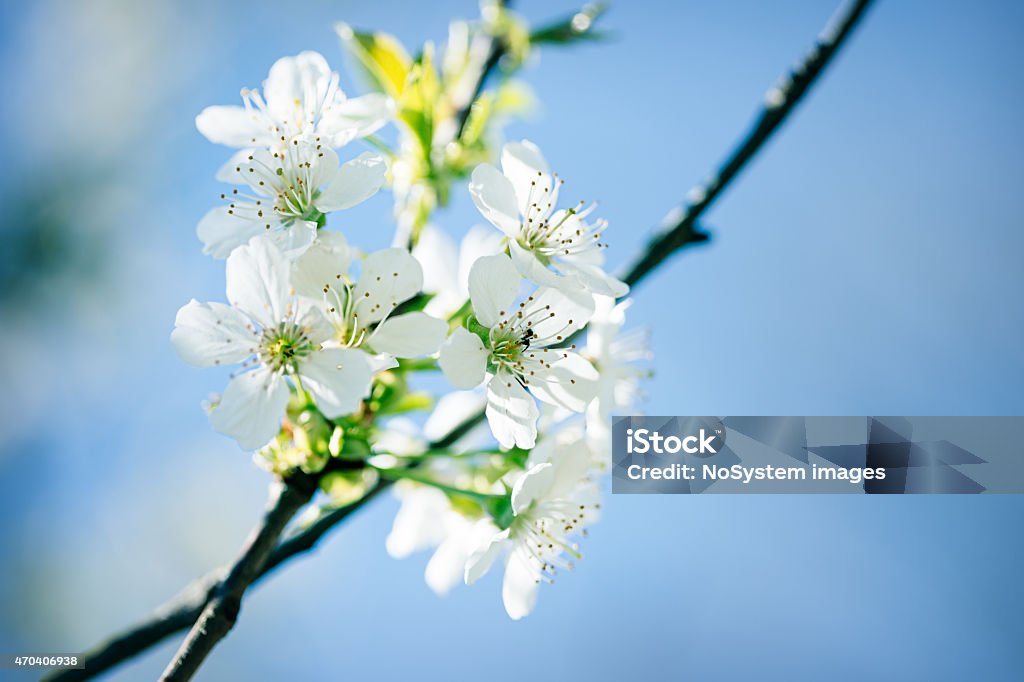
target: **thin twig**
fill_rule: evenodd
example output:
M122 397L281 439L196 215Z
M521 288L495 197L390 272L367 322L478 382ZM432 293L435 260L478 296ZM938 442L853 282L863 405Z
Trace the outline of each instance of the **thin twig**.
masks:
M194 581L176 596L155 610L149 617L82 654L84 668L59 670L44 678L51 682L69 682L89 679L144 651L196 622L213 593L228 571L225 566L210 572ZM382 481L359 500L350 505L329 511L310 524L282 540L266 560L252 584L258 582L280 565L298 555L313 549L324 535L391 486L391 481ZM483 413L470 416L445 435L429 444L428 449L448 449L483 421Z
M711 178L688 193L689 203L671 213L636 260L626 268L623 281L633 286L683 246L708 240L708 235L696 229L697 220L707 210L783 122L814 83L861 18L872 0L855 0L838 13L835 21L830 21L814 46L794 69L776 86L768 92L763 106L752 128Z
M825 30L814 48L780 85L772 90L752 129L709 181L690 192L691 202L673 212L625 272L622 279L632 286L638 283L682 247L707 241L708 235L698 228L697 219L718 197L786 118L821 73L862 16L871 0L857 0L839 15L839 20ZM45 679L63 681L88 679L145 650L195 621L204 610L224 574L224 570L216 570L200 578L140 623L84 654L85 669L59 671ZM306 528L297 532L277 545L253 578L255 582L286 561L313 548L324 535L387 488L389 483L384 481L351 506L329 512ZM460 112L460 122L468 117L471 106ZM473 426L484 418L482 413L475 416ZM481 72L481 84L487 72Z

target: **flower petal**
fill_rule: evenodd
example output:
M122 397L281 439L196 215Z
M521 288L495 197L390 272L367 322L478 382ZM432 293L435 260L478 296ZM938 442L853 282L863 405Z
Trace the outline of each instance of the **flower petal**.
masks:
M483 381L485 372L488 353L481 339L475 334L459 326L440 348L439 364L447 379L455 388L468 389L476 387Z
M291 282L299 294L319 301L323 299L324 288L328 286L334 287L345 276L352 259L352 251L343 234L320 229L313 244L298 258L294 261L291 274Z
M342 165L332 182L325 188L315 202L317 209L325 213L349 208L373 196L384 185L387 168L387 163L383 157L366 151L358 157Z
M556 350L542 355L547 364L543 372L538 368L535 376L531 376L529 385L532 393L539 399L550 404L561 407L577 413L583 412L591 401L596 397L599 387L599 374L592 364L577 353L570 351ZM548 356L557 355L558 360L551 361Z
M519 234L521 225L515 190L511 182L493 166L489 164L481 164L474 169L469 187L470 193L476 207L484 217L508 236L513 237Z
M568 260L560 260L556 266L565 274L578 280L581 286L594 294L619 298L626 296L629 292L629 286L608 273L600 266L588 263Z
M417 261L407 250L400 248L388 248L369 254L362 263L362 271L354 291L359 323L365 325L380 321L386 316L399 304L407 300L421 291L423 280L422 269Z
M413 312L391 317L379 324L368 342L375 350L403 358L419 357L437 352L449 328L446 322L421 312Z
M522 311L524 315L533 319L534 341L535 346L557 345L585 326L592 316L594 309L593 297L585 290L576 288L560 289L541 286L534 294ZM546 316L541 313L545 310L549 311Z
M258 340L249 320L242 313L223 303L200 303L194 299L179 310L176 316L174 329L171 335L171 341L180 357L189 364L200 367L240 362L253 353Z
M305 51L296 56L281 58L274 63L264 84L264 94L268 111L276 120L298 127L308 122L308 118L325 99L331 76L330 68L324 57L317 52Z
M576 282L560 276L541 263L533 252L525 249L515 240L509 240L509 252L513 263L520 274L531 281L540 286L546 286L558 288L581 288Z
M507 613L511 619L518 620L530 614L535 607L539 591L539 579L538 570L531 560L530 556L523 550L518 550L511 553L506 564L502 590L503 603Z
M464 577L466 584L471 585L488 572L490 568L505 546L510 534L510 530L506 529L493 535L473 551L466 563ZM480 520L480 524L490 524L490 520Z
M539 414L535 400L519 383L515 378L506 372L501 372L491 379L487 387L488 402L485 412L493 434L502 447L509 448L514 446L526 449L532 448L536 440L536 422Z
M226 205L210 209L198 223L196 230L197 236L204 245L203 253L218 259L227 258L235 248L247 243L250 239L264 233L266 228L253 221L243 219L231 213Z
M519 213L524 216L531 217L539 212L543 218L552 212L547 204L555 202L551 195L552 178L546 162L537 146L527 139L520 142L512 142L505 145L502 150L501 159L502 171L509 180L514 189ZM541 210L532 207L532 204L537 204Z
M254 154L254 150L250 148L244 148L235 152L218 170L215 175L215 179L220 182L231 184L241 185L247 184L240 170L241 164L247 161Z
M265 237L275 244L285 258L291 260L304 254L309 247L314 243L317 235L317 225L314 221L295 220L289 225L283 229L265 232Z
M205 108L195 119L196 126L200 133L213 143L242 148L269 144L271 140L271 132L269 124L265 117L257 111L248 110L240 106L227 106L219 105Z
M425 568L425 582L439 596L445 595L464 578L465 566L474 549L500 532L487 518L476 524L463 517L456 523L452 524L451 517L458 512L450 512L448 527L448 537L440 544Z
M373 93L332 103L330 109L321 120L318 126L318 132L334 147L340 147L355 139L367 136L384 126L394 115L394 103L392 99L380 93Z
M282 376L262 365L258 369L235 376L228 384L219 403L210 414L210 422L216 430L234 438L242 449L254 450L264 446L278 433L289 397L289 391Z
M270 240L264 237L255 237L246 244L235 249L227 259L226 266L227 298L231 304L265 327L273 326L284 319L287 305L290 301L289 290L289 273L290 265L281 252Z
M521 277L509 258L502 254L479 258L469 271L469 292L474 312L479 322L485 326L492 327L497 323L504 313L508 312L518 294L521 283Z
M398 488L402 503L396 515L390 532L385 541L386 550L392 558L403 559L417 552L436 546L446 539L446 531L443 521L445 514L451 511L451 503L445 494L437 489L402 481Z
M329 420L356 412L360 407L362 400L369 395L374 374L374 368L369 355L361 350L338 348L327 348L314 353L298 366L303 385L310 393L316 402L318 408Z
M556 471L553 464L546 462L534 465L513 484L511 502L513 513L518 515L525 511L536 499L544 497L551 488L554 481Z

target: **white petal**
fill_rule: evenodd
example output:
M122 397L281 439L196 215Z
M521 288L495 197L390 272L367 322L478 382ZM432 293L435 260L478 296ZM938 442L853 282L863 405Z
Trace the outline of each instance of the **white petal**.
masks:
M392 355L385 353L380 353L375 355L369 356L370 365L371 369L374 374L398 367L398 363Z
M391 312L394 307L412 297L421 291L423 280L422 269L414 257L406 249L396 248L388 248L369 254L362 263L362 271L354 291L359 322L364 325L379 321Z
M488 572L496 559L504 548L510 532L506 529L492 536L472 553L466 563L464 577L466 584L471 585ZM480 524L491 523L487 520L480 520Z
M204 245L203 253L218 259L225 259L236 248L246 243L252 238L265 232L265 228L253 221L243 219L233 214L227 213L229 209L226 205L209 210L200 221L196 228L197 236Z
M486 368L488 353L481 339L475 334L459 326L441 347L439 358L439 364L447 379L455 388L468 389L476 387L483 381Z
M464 390L446 393L441 397L423 427L423 436L432 441L438 440L450 433L452 429L480 413L486 405L486 399L483 392ZM459 447L474 446L479 440L480 431L487 432L483 435L489 439L489 429L483 424L466 434L459 442Z
M278 433L289 397L289 391L283 378L266 367L261 368L235 376L228 384L219 403L211 412L210 421L216 430L236 439L240 447L247 450L255 450L265 445Z
M412 312L406 314L390 317L379 325L370 338L369 343L375 350L403 358L412 358L436 353L447 333L448 327L446 322L421 312Z
M594 307L593 297L583 289L559 289L543 287L536 290L532 298L523 309L523 314L534 320L533 328L535 336L535 345L558 345L572 334L586 325L593 315Z
M536 605L539 589L539 578L538 571L524 550L518 550L511 553L507 562L503 582L502 593L503 603L507 613L511 619L518 620L530 614Z
M474 203L483 216L507 235L513 237L520 233L520 221L513 184L493 166L489 164L481 164L474 169L469 187L470 193Z
M273 326L284 319L287 306L290 302L289 291L289 273L290 265L281 252L270 240L264 237L256 237L233 251L226 261L227 298L231 304L265 327Z
M194 299L179 310L176 316L174 329L171 335L171 341L180 357L189 364L200 367L240 362L253 353L258 338L248 319L242 313L227 305L220 303L200 303Z
M560 260L556 267L569 276L575 277L582 286L594 294L619 298L627 295L629 291L629 286L606 272L602 267L588 263L566 260Z
M470 270L469 277L469 291L474 312L479 322L487 327L492 327L499 321L503 313L507 313L518 295L522 279L515 267L507 256L500 254L479 258Z
M551 488L555 478L555 466L549 462L544 462L533 466L522 476L516 481L513 487L511 497L511 503L514 514L519 515L524 511L536 500L545 496Z
M558 288L580 288L579 284L574 281L561 277L539 261L534 253L525 249L515 240L509 240L509 253L514 264L520 274L540 286L546 286Z
M488 383L488 400L486 415L493 434L502 447L510 448L514 446L526 449L532 448L536 440L536 423L539 413L534 398L520 385L516 379L507 373L501 372Z
M247 183L239 170L241 164L247 161L254 152L251 148L243 148L232 155L229 160L220 167L215 175L215 179L220 182L240 185Z
M352 251L343 235L338 232L320 230L313 244L293 264L291 276L292 284L299 294L318 300L322 300L324 286L337 286L348 270L352 257Z
M264 94L268 110L275 119L300 127L305 123L309 112L319 105L326 96L331 73L330 68L323 56L316 52L306 51L296 56L281 58L271 67L268 77L264 83Z
M326 138L332 147L340 147L355 139L367 136L384 126L394 116L394 101L379 92L369 94L333 103L320 122L318 132Z
M506 144L503 148L501 157L502 171L514 188L519 214L532 217L538 210L532 208L531 204L537 204L544 208L543 216L549 215L550 209L546 208L547 204L555 201L551 195L552 179L547 164L538 148L528 140Z
M467 298L469 294L468 284L470 268L480 257L496 255L504 251L504 236L482 226L473 226L466 234L460 243L458 261L458 281L459 291L463 299Z
M260 112L249 110L239 106L211 106L204 109L196 118L195 123L199 132L212 142L232 147L250 147L269 144L271 139L270 124Z
M551 404L579 413L584 411L589 403L596 397L599 386L599 376L597 371L588 361L578 354L570 351L554 350L545 354L543 359L550 364L550 368L545 368L543 374L539 368L536 375L530 377L530 390L539 399ZM546 356L557 356L557 360L552 361Z
M313 353L299 365L299 372L303 385L313 397L319 409L327 418L332 419L357 412L363 399L370 393L374 371L370 356L361 350L329 348Z
M422 230L412 253L420 264L424 275L423 291L434 295L425 308L426 312L445 318L449 317L461 307L466 297L464 293L460 294L457 269L458 257L455 244L445 232L428 223ZM487 232L494 234L493 230Z
M458 512L451 512L448 524L449 535L438 547L426 566L425 579L428 586L439 596L445 595L457 584L463 580L466 563L474 550L499 532L498 528L485 518L476 524L462 517L454 525L451 519Z
M344 164L331 183L322 192L315 202L317 208L324 213L347 209L373 196L384 183L387 170L387 163L383 157L366 151L355 159Z
M314 243L317 235L317 224L311 221L301 220L295 220L284 229L265 232L265 237L273 242L279 249L286 259L292 260L304 254L309 247Z
M446 530L443 521L445 514L451 511L451 505L446 495L438 489L420 485L408 484L399 489L402 502L385 543L388 554L394 559L401 559L439 544L446 538Z

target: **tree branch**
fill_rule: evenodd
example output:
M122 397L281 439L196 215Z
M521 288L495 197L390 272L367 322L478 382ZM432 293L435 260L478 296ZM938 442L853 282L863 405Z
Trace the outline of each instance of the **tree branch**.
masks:
M696 228L697 220L714 202L786 119L823 71L863 15L872 0L858 0L850 3L827 25L814 46L797 66L767 93L764 105L748 133L708 181L695 187L688 193L689 203L671 212L640 255L626 269L622 280L633 286L682 247L708 240L709 236Z
M751 129L710 180L690 191L690 202L670 214L646 246L626 269L622 279L632 286L641 281L681 248L707 241L709 236L698 227L698 219L721 194L787 117L822 72L861 18L871 0L857 0L848 5L821 35L815 46L778 86L770 91L765 104ZM58 671L45 679L66 681L88 679L143 651L184 628L209 611L218 594L227 595L231 590L219 590L226 570L220 569L201 577L143 621L84 654L85 669ZM308 527L283 540L267 554L246 585L256 581L290 559L315 547L320 538L386 489L391 483L382 482L357 502L324 515ZM432 446L440 448L448 447L467 431L484 419L482 411ZM498 57L486 60L490 66L482 70L476 93L480 93L484 80L500 59L502 47L497 44L492 51ZM469 105L458 116L463 125L471 110Z
M290 479L273 483L268 508L260 524L249 537L242 552L224 579L218 583L205 607L172 661L162 675L161 680L172 682L190 680L218 642L226 636L237 620L243 596L251 583L257 578L291 519L311 498L316 489L316 481L311 477L302 477L297 480Z

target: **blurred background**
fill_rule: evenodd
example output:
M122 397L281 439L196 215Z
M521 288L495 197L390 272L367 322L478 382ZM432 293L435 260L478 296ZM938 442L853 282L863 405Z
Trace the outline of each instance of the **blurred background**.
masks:
M263 506L267 478L233 442L212 432L199 402L223 386L224 374L184 367L167 340L177 308L189 299L222 300L223 264L203 256L193 227L222 191L212 176L229 151L206 142L194 129L193 118L206 104L237 103L241 86L259 86L275 58L308 49L320 50L337 69L344 64L332 22L389 31L411 46L444 39L449 19L478 16L474 2L164 2L3 2L0 57L3 169L0 268L0 651L79 651L148 612L191 579L232 558ZM1024 6L1014 2L883 2L877 2L813 92L705 220L712 244L691 249L637 288L629 325L651 328L656 359L643 410L650 414L995 415L1024 414L1022 221ZM498 575L439 600L422 582L426 556L398 562L387 557L383 543L398 504L387 495L249 595L237 628L208 660L200 679L605 679L756 678L1020 679L1024 497L616 496L586 543L578 571L544 590L534 615L513 623L503 613ZM564 50L545 49L524 74L542 103L534 118L511 126L508 137L534 139L580 199L600 199L616 266L643 244L652 226L714 167L747 126L766 91L806 50L835 8L835 0L775 2L616 2L602 22L614 39ZM338 227L369 248L390 241L390 196L382 194L344 216ZM178 639L114 671L110 680L153 679L164 668ZM576 11L578 0L521 1L515 7L535 25ZM463 190L436 222L458 236L479 219ZM357 94L362 87L343 69L344 89Z

